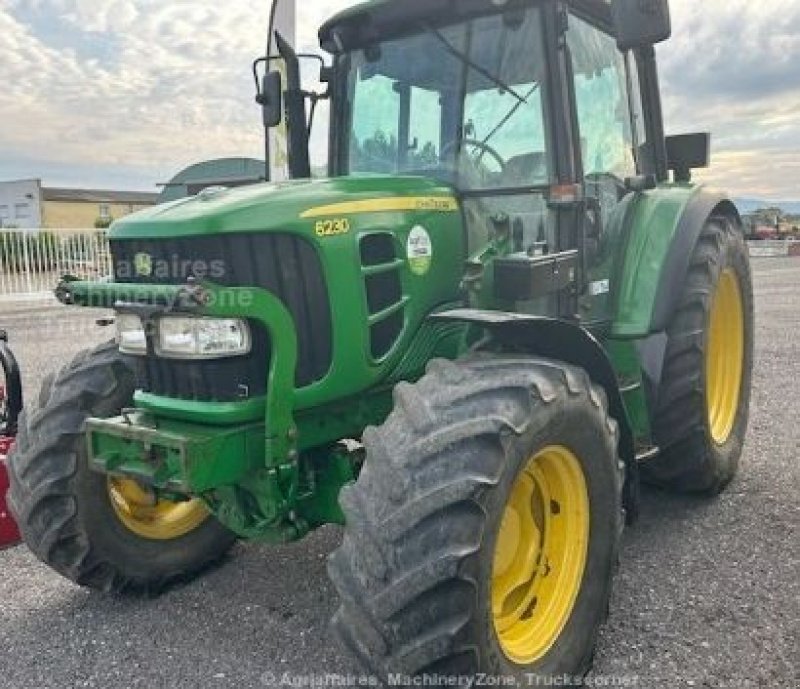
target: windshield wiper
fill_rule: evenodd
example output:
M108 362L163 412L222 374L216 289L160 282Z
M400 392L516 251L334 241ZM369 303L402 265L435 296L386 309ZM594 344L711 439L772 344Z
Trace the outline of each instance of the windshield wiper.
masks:
M465 54L449 42L441 32L434 27L427 25L423 25L423 28L437 39L449 53L480 74L489 80L502 90L509 93L519 101L519 105L527 104L527 100L516 91L509 85L504 82L498 77L476 63Z
M519 110L523 104L527 104L527 98L529 98L539 89L539 85L537 82L526 95L525 99L515 104L507 114L485 138L482 142L483 145L488 144L493 137L510 121Z

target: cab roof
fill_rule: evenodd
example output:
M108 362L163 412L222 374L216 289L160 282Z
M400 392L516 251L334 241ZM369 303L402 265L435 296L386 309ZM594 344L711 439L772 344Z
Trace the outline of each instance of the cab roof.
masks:
M406 30L413 30L422 22L438 23L446 21L457 21L462 18L499 9L496 0L370 0L355 5L335 15L324 24L319 33L321 46L332 53L339 52L345 47L359 47L384 38L403 34ZM611 26L611 0L568 0L568 4L585 14L589 14ZM553 0L508 0L507 7L545 3Z

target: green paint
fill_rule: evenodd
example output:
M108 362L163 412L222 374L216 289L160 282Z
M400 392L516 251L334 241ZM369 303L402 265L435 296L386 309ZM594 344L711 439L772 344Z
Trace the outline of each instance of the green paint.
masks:
M180 202L134 216L114 226L114 240L274 230L302 236L317 249L328 286L333 320L333 367L319 382L296 390L297 336L291 314L277 298L263 289L252 287L227 288L205 282L190 287L68 282L60 288L73 304L112 307L119 302L146 303L204 316L247 318L262 323L272 341L272 355L265 372L267 396L228 403L175 400L138 392L134 400L139 412L130 423L124 419L91 422L88 430L95 469L141 479L164 493L201 495L222 521L243 537L279 542L299 538L319 524L342 520L336 499L342 486L355 478L359 461L336 445L343 438L359 438L365 426L382 423L392 408L392 385L401 380L417 380L433 357L457 358L468 343L465 326L426 323L429 313L459 305L465 287L474 305L511 310L514 305L497 303L493 296L493 260L510 252L509 236L497 235L467 263L461 214L424 208L404 211L369 210L340 204L403 197L450 197L449 191L430 181L374 177L258 186ZM621 339L647 336L660 270L683 211L696 189L665 186L638 198L633 230L605 267L615 288L617 315L606 346L619 374L630 421L639 445L650 441L649 415L641 383L641 370L634 344ZM371 315L363 280L393 272L400 274L401 300ZM371 356L369 328L400 312L405 326L388 354L377 362ZM384 233L392 237L397 258L384 264L362 266L359 241L365 236ZM343 207L349 232L331 236L316 233L316 222L335 217L303 217L310 208ZM270 207L269 228L264 228L263 206Z
M643 383L643 374L640 361L635 342L630 340L607 340L603 344L617 373L623 400L637 446L642 448L650 446L652 436L649 409Z
M310 453L303 461L303 477L301 481L301 492L298 498L298 513L313 528L328 524L345 524L345 518L339 503L339 494L342 487L355 481L357 477L357 467L352 455L343 450L336 450L330 453Z
M262 420L265 415L266 401L265 397L254 398L237 402L206 402L187 400L183 400L180 405L176 405L176 400L139 391L135 395L134 402L136 407L149 412L154 416L216 426L222 426L239 424Z
M319 236L316 223L327 216L302 217L311 209L346 203L412 197L451 199L452 193L426 180L371 179L300 183L225 192L205 200L193 199L146 212L114 226L113 240L181 236L191 228L194 233L256 231L248 219L256 204L270 204L272 223L278 231L300 235L316 246L329 288L333 325L333 367L323 379L304 388L294 389L298 342L293 320L283 304L268 292L254 287L226 288L206 282L189 287L66 281L60 288L67 301L80 305L112 308L118 302L150 304L203 316L247 318L263 323L272 343L265 397L225 403L176 400L138 391L134 401L141 414L131 427L123 421L101 422L92 430L92 443L97 446L97 467L139 478L167 494L178 492L201 495L224 523L242 536L280 542L302 536L326 514L334 522L338 517L330 502L345 482L345 472L319 466L319 456L342 457L333 449L341 438L359 438L367 425L382 423L392 409L392 385L396 380L420 378L429 359L438 356L455 357L461 350L463 328L425 324L426 316L446 305L457 304L464 253L460 214L430 205L409 211L381 210L336 211L347 217L349 232L332 236ZM400 276L402 296L399 301L371 315L364 290L364 279L393 271ZM376 362L371 355L369 327L402 311L404 327L389 353ZM361 266L360 242L363 236L383 233L393 238L397 259L383 265ZM431 264L427 271L413 270L405 254L415 227L426 227ZM320 476L304 490L303 466L313 451ZM151 459L153 452L165 458L154 472ZM302 513L298 510L299 496L304 495ZM306 187L316 188L313 199ZM317 493L321 504L313 505Z
M625 246L620 246L623 258L619 272L614 279L614 288L616 295L616 310L613 317L612 336L637 338L648 337L663 266L684 212L692 199L703 190L701 186L665 185L658 189L641 194L637 201L632 231Z
M392 382L407 381L413 381L421 375L429 361L436 358L454 359L466 349L466 327L460 324L450 323L428 322L421 327L416 337L409 346L403 358L391 375ZM445 311L451 308L458 308L461 304L453 303L439 310Z
M159 238L165 236L178 237L248 232L257 233L280 229L314 238L316 220L323 218L301 219L300 215L313 208L323 207L337 203L400 197L433 196L452 197L452 190L441 183L427 178L373 176L317 180L301 180L228 189L215 194L192 197L144 210L115 222L108 235L113 240ZM403 218L403 213L379 213L379 227ZM355 231L374 226L376 217L353 216L354 220L368 220L356 223ZM423 212L414 217L424 221L437 215ZM265 216L264 208L269 208L269 213Z
M141 413L107 420L91 419L87 425L90 465L96 470L111 474L139 479L169 494L201 495L219 486L238 482L263 461L263 425L252 425L222 429L161 419Z

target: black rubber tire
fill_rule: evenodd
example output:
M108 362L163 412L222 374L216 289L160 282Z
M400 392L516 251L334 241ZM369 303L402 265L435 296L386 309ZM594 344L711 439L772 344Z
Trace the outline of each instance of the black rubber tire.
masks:
M727 218L713 218L705 227L692 256L690 268L677 312L667 331L668 341L653 426L656 444L662 449L659 456L643 465L643 477L648 482L678 492L717 495L725 489L737 473L749 421L754 345L754 297L749 252L741 230ZM732 432L726 444L718 445L711 434L706 397L706 362L713 298L723 272L729 268L735 271L742 292L745 326L744 368L739 406Z
M113 342L81 354L53 378L46 380L40 398L44 407L23 412L17 445L9 458L10 489L9 504L28 546L38 558L65 577L79 585L107 592L134 591L156 593L175 582L190 579L221 558L235 542L235 536L212 517L191 533L172 541L151 541L137 536L120 522L110 502L105 477L88 469L84 424L88 417L105 418L118 415L123 408L131 406L136 380L132 367Z
M382 427L365 431L366 463L357 483L345 489L341 500L347 523L342 547L329 558L329 573L343 601L332 625L365 669L386 683L393 673L413 677L429 673L452 677L486 673L492 676L516 677L524 687L532 675L547 678L564 673L580 679L590 668L598 632L607 615L623 522L621 499L624 466L617 456L618 426L609 416L605 394L582 370L553 361L521 356L479 356L456 362L432 361L424 378L417 385L401 384L395 390L395 409ZM552 443L567 446L579 457L590 490L591 532L586 572L572 616L552 650L535 666L520 667L507 659L496 637L489 602L493 556L501 519L513 485L530 456Z

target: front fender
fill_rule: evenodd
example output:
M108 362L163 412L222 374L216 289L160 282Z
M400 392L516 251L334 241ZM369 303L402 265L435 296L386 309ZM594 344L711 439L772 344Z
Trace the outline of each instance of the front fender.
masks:
M591 333L579 326L562 320L511 313L470 309L456 309L432 315L430 319L436 321L452 321L466 323L480 327L489 333L493 340L505 346L511 346L528 353L564 362L584 369L596 383L604 387L609 403L610 414L619 422L621 435L620 452L626 461L635 460L635 445L631 423L623 401L614 367L601 344Z
M620 433L619 452L626 466L626 476L623 499L629 525L637 519L639 511L639 473L633 427L623 399L614 367L600 342L584 328L562 320L511 313L470 309L457 309L432 315L430 320L468 323L486 331L495 343L531 354L567 363L584 369L594 382L604 388L608 401L610 414L618 423Z

